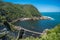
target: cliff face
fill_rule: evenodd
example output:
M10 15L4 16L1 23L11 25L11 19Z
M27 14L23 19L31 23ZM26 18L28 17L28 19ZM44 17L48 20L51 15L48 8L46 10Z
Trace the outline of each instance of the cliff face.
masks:
M0 15L1 15L5 14L3 15L7 17L7 19L11 19L11 20L19 18L23 18L27 17L31 18L32 17L40 17L41 15L37 9L32 5L28 4L30 5L25 4L27 5L15 4L4 2L0 2Z

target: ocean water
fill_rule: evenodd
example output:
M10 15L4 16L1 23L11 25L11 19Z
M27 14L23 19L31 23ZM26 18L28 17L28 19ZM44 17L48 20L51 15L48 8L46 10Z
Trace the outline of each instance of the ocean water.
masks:
M60 24L60 12L42 12L42 15L45 16L49 16L53 18L57 21L59 21Z
M55 20L42 20L30 21L32 20L28 21L18 21L13 24L15 25L20 26L26 29L31 30L37 32L42 32L46 29L50 29L54 28L57 24L60 24L60 12L42 12L41 14L44 16L48 16L54 19ZM29 32L30 33L26 32L25 31L25 36L28 35L30 36L31 35L33 34ZM34 34L34 36L38 36L36 35Z
M42 16L48 16L54 19L55 20L41 20L31 21L33 20L25 21L18 21L12 24L19 26L23 27L23 28L33 31L42 33L40 32L42 32L46 29L50 29L54 28L57 24L60 24L60 12L42 12L42 14L41 12ZM24 35L24 37L30 36L39 37L40 35L39 34L35 34L30 32L26 32L25 30ZM0 28L1 29L2 29L2 25Z
M39 32L41 32L46 29L50 29L53 28L58 24L60 24L60 12L42 12L41 14L44 16L48 16L53 18L55 20L43 20L31 21L18 21L15 23L13 24L20 26L21 26L27 29Z

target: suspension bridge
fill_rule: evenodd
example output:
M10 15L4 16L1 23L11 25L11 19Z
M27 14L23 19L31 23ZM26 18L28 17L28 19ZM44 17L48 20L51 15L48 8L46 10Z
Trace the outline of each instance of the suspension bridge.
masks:
M36 34L43 34L40 32L38 32L26 29L20 26L16 26L14 27L18 30L22 30L21 29L25 31L30 32Z

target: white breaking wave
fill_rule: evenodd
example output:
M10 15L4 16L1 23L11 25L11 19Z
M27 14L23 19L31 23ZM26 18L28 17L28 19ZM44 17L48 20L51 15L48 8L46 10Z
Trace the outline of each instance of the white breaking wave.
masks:
M52 20L56 20L55 19L49 16L43 16L44 18Z

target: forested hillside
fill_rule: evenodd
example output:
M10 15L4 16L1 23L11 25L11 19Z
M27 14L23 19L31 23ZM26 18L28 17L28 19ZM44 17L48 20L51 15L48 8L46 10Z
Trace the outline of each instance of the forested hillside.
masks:
M40 17L41 15L37 9L37 7L36 9L33 5L27 4L26 5L16 4L5 2L0 2L0 17L2 17L2 16L6 17L7 20L13 20L19 18L25 18L29 17L27 18L36 17ZM0 18L0 19L1 19L2 18Z
M14 3L2 2L2 1L0 1L0 29L1 29L1 27L3 27L3 26L6 27L5 25L9 25L7 27L9 27L10 28L11 27L16 32L13 28L14 26L12 26L13 25L6 21L11 21L19 18L33 18L33 17L41 17L41 15L40 12L37 10L37 8L34 7L33 5L29 4L22 5L22 4L13 4ZM44 30L43 33L40 35L40 37L34 38L34 37L26 37L26 38L19 39L19 35L17 36L17 38L11 35L10 35L8 33L3 34L2 35L0 34L0 39L2 39L3 37L8 36L6 38L10 40L17 40L18 38L19 40L60 40L60 24L56 26L55 26L55 28L49 29L48 30ZM4 31L7 31L4 28L3 33L4 33ZM2 32L2 30L0 30L0 32ZM11 32L9 32L10 34ZM11 31L11 30L9 29ZM14 32L12 31L12 32ZM53 24L52 24L53 25Z

